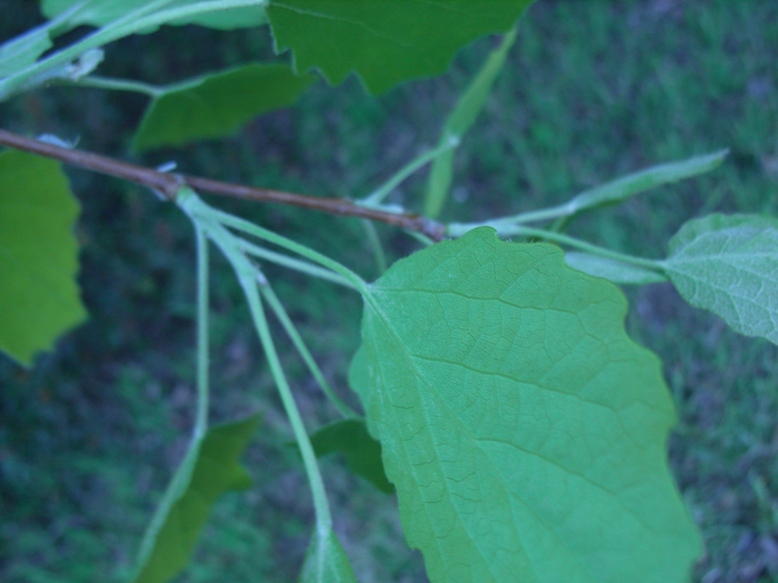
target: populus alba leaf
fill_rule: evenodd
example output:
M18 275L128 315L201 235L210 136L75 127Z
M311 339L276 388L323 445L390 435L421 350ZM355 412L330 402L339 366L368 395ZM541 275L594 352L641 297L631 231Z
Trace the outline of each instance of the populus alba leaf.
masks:
M330 530L326 534L320 535L314 532L305 560L300 577L300 583L356 583L356 579L348 559L335 533Z
M492 51L481 69L463 94L446 120L439 145L444 145L452 141L458 143L474 122L485 104L495 80L502 68L506 57L516 38L516 27L504 37L500 46ZM431 166L429 183L425 199L424 214L430 217L436 217L442 209L450 187L453 171L454 149L446 151L437 157Z
M701 539L680 497L667 465L666 442L676 418L673 403L662 377L659 359L626 336L623 323L627 302L616 286L566 267L561 249L545 243L504 243L491 228L479 228L456 240L439 243L394 264L371 288L365 299L363 338L370 394L367 412L382 447L386 474L396 487L404 529L410 545L422 550L431 582L679 583L688 579L692 565L701 552Z
M778 345L778 218L756 215L727 215L715 214L687 222L670 241L670 254L663 264L670 279L681 295L692 305L715 313L737 332L750 336L761 336Z
M193 443L170 484L144 537L139 555L134 583L162 583L167 581L187 565L198 538L214 503L225 491L249 488L251 482L250 477L238 461L259 423L259 415L254 415L243 420L212 427L201 441Z
M72 231L79 212L79 204L70 191L67 180L58 163L35 155L14 151L0 153L0 275L0 348L22 365L31 366L35 352L50 349L59 336L85 319L87 314L79 298L79 290L75 279L78 269L78 243Z
M149 7L158 0L41 0L43 14L50 19L72 9L76 8L67 21L70 28L80 25L87 25L102 27L127 15L132 11ZM174 25L194 24L206 27L225 30L258 26L267 23L264 8L258 3L257 5L209 12L175 20L168 23ZM165 10L203 3L204 0L174 0L155 10L152 6L144 15L154 14ZM155 28L143 30L145 32L153 32Z
M251 64L199 78L171 88L162 95L154 99L147 109L134 140L134 146L137 151L164 145L179 145L195 139L212 138L231 134L251 119L263 113L291 105L304 90L316 79L313 75L296 76L288 66L280 64L261 65Z
M331 84L340 84L352 71L357 73L372 94L382 93L403 81L442 73L447 69L457 50L483 35L508 31L533 0L393 0L270 0L266 10L275 40L276 52L292 49L296 71L306 71L315 67L320 69Z
M331 453L339 453L344 456L351 472L364 478L373 484L377 488L386 493L392 493L395 489L386 477L381 457L381 444L369 435L364 419L344 419L321 428L311 436L311 443L318 458Z
M52 46L47 27L44 25L31 30L23 35L8 41L0 45L0 77L8 76L35 62L38 58L42 54Z

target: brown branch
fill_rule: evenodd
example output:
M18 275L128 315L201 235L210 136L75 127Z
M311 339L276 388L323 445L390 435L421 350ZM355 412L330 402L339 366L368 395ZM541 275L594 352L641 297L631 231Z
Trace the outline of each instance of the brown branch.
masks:
M249 200L290 205L341 216L350 216L382 222L408 230L421 233L437 242L445 237L445 225L423 216L407 213L397 214L360 206L347 199L316 197L222 182L199 177L162 172L157 170L128 163L93 153L71 149L28 138L0 129L0 144L59 160L65 163L134 182L160 192L169 199L173 201L181 186L186 185L197 191Z

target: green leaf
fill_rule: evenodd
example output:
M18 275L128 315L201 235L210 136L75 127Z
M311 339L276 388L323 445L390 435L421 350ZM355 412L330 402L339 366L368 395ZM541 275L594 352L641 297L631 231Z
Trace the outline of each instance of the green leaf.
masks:
M680 293L690 304L716 313L733 329L747 336L761 336L778 345L778 218L756 215L727 215L716 214L687 222L670 241L670 254L663 264L670 279Z
M371 395L368 414L378 427L387 475L397 489L404 529L410 545L423 551L430 581L612 583L685 581L701 549L700 537L683 504L667 466L666 438L676 419L673 403L661 374L660 362L653 354L631 341L623 329L626 301L616 286L566 267L560 248L544 243L503 243L491 228L479 228L456 240L439 243L396 263L374 284L366 297L363 338Z
M277 52L292 48L296 71L305 71L318 66L331 84L341 83L352 70L357 73L372 94L382 93L399 83L411 79L441 74L447 69L457 50L484 34L507 32L530 4L532 0L488 0L480 2L468 0L353 0L270 0L267 11L273 32Z
M172 88L159 97L154 99L145 113L139 129L134 139L134 146L137 151L164 145L179 145L195 139L210 138L231 134L248 121L263 113L291 105L304 90L316 79L312 76L297 77L288 66L278 64L265 65L251 64L203 77Z
M356 579L347 557L336 536L331 530L323 535L314 534L311 541L302 570L300 579L301 583L356 583Z
M506 57L516 38L516 27L504 36L501 46L491 52L483 66L459 100L447 119L444 127L439 145L443 145L452 142L458 143L474 122L485 104L495 80L502 68ZM425 215L434 218L441 212L450 187L453 171L454 150L449 150L437 157L432 165L424 209Z
M657 187L693 177L711 171L720 165L728 155L728 150L721 151L684 160L655 166L626 176L583 192L571 199L566 205L569 215L599 207L620 203L637 194Z
M238 460L259 425L259 415L254 415L243 420L212 427L203 439L194 441L166 491L142 542L134 579L134 583L161 583L167 581L187 565L200 533L215 502L225 491L249 488L251 482L250 477Z
M377 488L386 493L392 493L395 489L386 477L381 458L381 444L369 435L365 422L360 419L345 419L326 426L315 432L311 437L311 443L318 458L331 453L339 453L344 455L351 472L364 478L373 484Z
M41 54L52 46L48 33L48 27L44 25L31 30L23 35L6 42L0 46L0 77L8 76L35 62Z
M86 0L41 0L43 14L49 18L57 16L74 7L81 5L68 19L68 23L71 28L79 25L104 26L138 9L151 4L157 0ZM218 11L175 20L167 24L176 25L196 24L201 26L224 30L253 27L265 24L267 20L263 6L259 5ZM169 9L202 3L204 0L176 0L159 9L150 11L149 14ZM150 29L144 32L152 32L156 29Z
M644 268L592 254L583 252L566 252L565 259L567 265L582 272L620 284L637 285L666 282L667 278L660 273Z
M80 300L75 277L78 270L78 244L73 234L73 227L79 213L79 204L73 196L58 163L38 156L14 151L0 153L0 282L0 348L21 364L31 366L35 352L51 349L58 336L85 320L87 314Z

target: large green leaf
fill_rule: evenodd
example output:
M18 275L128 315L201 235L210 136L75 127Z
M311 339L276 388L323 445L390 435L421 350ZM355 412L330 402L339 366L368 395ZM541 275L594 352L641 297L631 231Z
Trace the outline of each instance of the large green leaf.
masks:
M403 81L443 73L449 65L456 51L478 37L488 34L507 32L530 4L532 0L487 0L476 2L472 0L387 0L270 0L267 10L278 52L289 48L293 51L296 70L306 71L314 67L319 67L331 84L341 83L351 71L357 72L371 93L380 93Z
M331 531L321 534L315 532L312 538L303 567L300 578L300 583L356 583L356 579L347 557L336 535Z
M459 100L447 119L441 136L440 145L453 141L457 144L472 125L485 104L494 82L502 68L506 57L516 38L516 27L505 36L500 46L491 53L481 69ZM442 209L450 187L453 171L454 149L445 152L436 158L431 168L429 182L425 200L424 213L430 217L436 217Z
M231 134L246 122L263 113L293 104L299 95L314 81L315 77L308 75L302 77L294 75L288 66L280 64L263 65L251 64L199 78L173 88L153 100L145 113L139 129L134 139L134 147L139 150L165 145L179 145L194 139L211 138Z
M132 11L152 4L158 0L41 0L43 14L49 18L58 16L75 7L78 7L68 19L68 23L71 28L79 25L104 26L128 14ZM194 24L219 29L249 28L266 23L266 15L261 5L212 12L176 20L168 23L174 25ZM147 12L150 14L164 10L202 3L204 0L173 0L157 10ZM143 32L153 32L153 28Z
M134 583L162 583L167 581L188 564L193 549L214 503L225 491L248 488L251 482L249 475L238 460L259 424L259 415L254 415L238 422L227 423L210 429L204 438L193 443L173 478L144 537L138 559Z
M345 457L349 468L351 472L366 479L383 492L390 493L394 491L394 487L386 478L381 457L381 445L369 435L364 419L344 419L321 428L311 436L311 443L318 457L333 453L340 453Z
M72 232L80 207L69 189L67 181L58 163L41 157L15 151L7 151L0 154L0 275L0 348L23 365L30 366L37 351L50 349L59 336L85 319L87 314L80 300L75 277L78 270L78 244Z
M680 498L666 463L666 440L676 414L656 357L630 340L622 327L627 301L614 285L566 267L561 250L551 244L502 243L490 228L472 230L459 240L442 242L395 264L374 284L366 298L363 337L370 391L368 414L381 441L387 476L396 485L404 529L410 545L422 549L431 582L450 582L676 583L686 580L701 549L700 537Z
M778 219L769 216L749 215L727 215L716 214L687 222L671 240L669 256L663 263L669 277L682 296L692 305L712 311L724 319L735 330L748 336L761 336L778 345Z

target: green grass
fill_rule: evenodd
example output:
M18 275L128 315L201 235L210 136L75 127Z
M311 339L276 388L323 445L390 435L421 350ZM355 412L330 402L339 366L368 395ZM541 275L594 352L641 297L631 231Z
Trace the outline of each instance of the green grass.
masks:
M485 111L456 154L455 199L446 211L446 220L469 220L553 205L588 187L653 164L730 147L728 162L707 177L661 189L572 223L571 233L620 250L661 258L668 239L686 219L713 211L778 213L778 4L769 0L539 1L531 10ZM193 417L193 259L191 229L178 212L136 188L80 172L72 177L85 209L79 233L84 244L82 285L93 320L63 340L55 354L43 357L31 373L0 359L0 579L11 582L121 581L131 564L141 533L174 463L180 458ZM708 552L695 571L695 581L706 583L766 583L778 580L778 391L778 350L768 342L739 337L712 315L689 308L667 284L628 290L630 334L661 355L681 420L670 446L672 466L692 513L703 530ZM318 83L294 109L258 119L236 138L150 153L143 160L152 165L174 158L187 172L322 195L364 196L413 155L434 146L445 114L493 44L485 39L459 54L449 75L402 86L374 101L353 78L334 90ZM197 553L197 562L179 581L293 581L305 550L313 518L309 494L237 286L221 260L216 262L214 284L214 416L220 420L257 410L264 411L263 429L245 458L257 487L221 500ZM349 474L335 458L323 464L338 531L362 581L424 581L421 559L405 547L391 500ZM141 113L143 98L74 89L47 89L0 106L1 126L29 133L50 132L80 137L85 148L125 157L129 132ZM204 30L165 32L166 44L153 48L149 38L128 39L107 53L106 73L159 82L271 53L269 39L251 31L224 37ZM358 342L359 300L327 285L269 268L270 277L337 390L345 396L347 365ZM257 207L224 201L224 206L343 260L371 278L375 271L358 222L276 207ZM312 428L334 416L296 358L286 358L301 407ZM0 21L0 34L21 30L35 22L27 1L5 0L0 11L19 18ZM426 181L423 173L404 184L395 199L418 209ZM416 247L406 236L380 227L391 256L400 257ZM221 47L204 59L201 46Z

